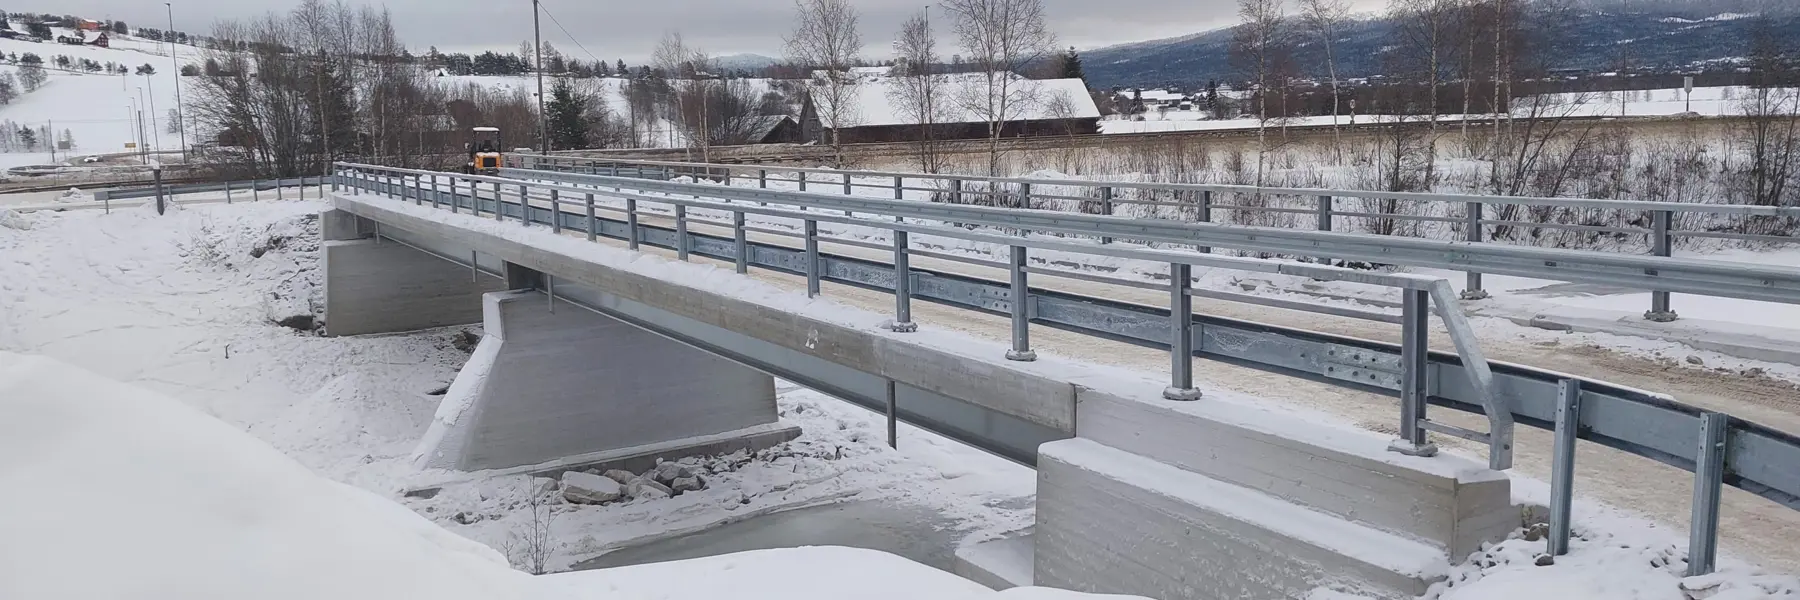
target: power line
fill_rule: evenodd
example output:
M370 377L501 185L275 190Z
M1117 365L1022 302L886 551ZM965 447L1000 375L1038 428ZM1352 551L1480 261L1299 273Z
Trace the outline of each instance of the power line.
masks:
M573 36L548 9L543 3L539 0L539 6L546 16L550 18L554 25L565 34L566 37L593 60L596 62L604 62L583 46L580 41Z

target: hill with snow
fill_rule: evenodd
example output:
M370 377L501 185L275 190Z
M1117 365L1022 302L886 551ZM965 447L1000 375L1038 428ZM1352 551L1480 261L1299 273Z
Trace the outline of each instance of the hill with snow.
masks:
M112 35L110 48L0 38L0 52L9 55L36 54L44 60L47 78L43 86L31 93L19 88L20 95L10 104L0 105L0 122L9 121L20 127L47 127L59 137L66 129L74 143L69 152L56 151L56 162L64 162L65 157L126 153L133 151L125 146L139 138L138 113L142 110L142 133L151 151L181 151L180 134L169 132L168 113L177 106L177 69L169 54L172 49L181 64L201 62L201 50L192 46L160 43L128 36ZM135 71L127 75L61 70L53 67L56 55L68 56L76 64L84 58L101 64L116 63ZM15 148L13 152L0 153L0 168L51 164L51 153L42 148L34 153ZM19 64L0 64L0 71L18 77ZM135 70L146 63L155 69L154 74L138 75ZM58 28L58 35L74 34L69 30ZM199 142L190 135L189 144Z

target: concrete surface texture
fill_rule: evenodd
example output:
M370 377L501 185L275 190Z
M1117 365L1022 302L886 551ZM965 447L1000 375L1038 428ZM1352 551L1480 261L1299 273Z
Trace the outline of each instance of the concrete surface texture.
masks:
M568 457L711 435L776 423L777 415L772 377L590 311L568 304L553 309L539 291L512 291L486 295L483 346L493 344L491 363L470 365L474 398L448 425L454 430L443 435L446 452L429 452L428 465L467 471L534 465Z
M1034 536L1030 532L963 546L956 550L952 571L956 574L996 590L1034 586Z
M1304 597L1321 587L1367 597L1400 599L1420 596L1449 569L1445 554L1437 548L1305 508L1256 491L1222 482L1082 438L1045 444L1040 455L1034 579L1037 585L1100 593L1129 594L1161 599L1271 600Z
M1458 558L1479 550L1481 543L1498 541L1520 525L1520 513L1511 506L1511 482L1503 475L1462 457L1448 455L1423 459L1386 452L1379 437L1306 422L1295 416L1212 403L1179 404L1139 400L1080 387L1078 391L1078 436L1234 485L1251 487L1282 500L1435 546Z
M478 322L482 320L481 294L501 290L502 282L490 277L472 278L468 269L407 246L375 237L373 223L339 211L328 211L320 216L324 241L323 258L326 333L333 336L343 336L401 332Z

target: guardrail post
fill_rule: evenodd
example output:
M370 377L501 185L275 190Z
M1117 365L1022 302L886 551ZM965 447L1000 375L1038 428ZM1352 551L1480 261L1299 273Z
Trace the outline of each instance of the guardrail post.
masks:
M723 185L729 188L732 184L732 171L731 167L727 166L722 168L723 172Z
M253 179L249 183L252 193L252 198L253 202L260 202L260 191L257 180Z
M1468 202L1466 206L1465 239L1470 242L1482 242L1484 235L1482 222L1484 218L1485 204L1478 202ZM1466 272L1466 287L1459 296L1464 300L1480 300L1489 298L1490 294L1482 286L1482 274L1475 272Z
M808 297L817 297L821 292L821 286L820 259L818 247L818 233L816 221L809 219L804 222L804 240Z
M1015 208L1022 208L1026 209L1030 208L1031 188L1031 183L1020 183L1019 205ZM1031 234L1030 230L1020 229L1019 235L1024 236L1028 236Z
M1429 353L1428 340L1429 334L1430 298L1428 290L1405 289L1403 293L1402 341L1400 405L1401 409L1400 438L1389 449L1405 454L1419 456L1431 456L1436 454L1437 448L1429 442L1427 432L1423 427L1429 391L1427 376Z
M893 180L894 200L904 200L903 190L904 192L903 176L894 176Z
M500 182L493 182L494 198L494 214L496 222L503 221L503 194Z
M1329 195L1320 195L1317 199L1317 229L1320 231L1332 231L1333 225L1333 197Z
M758 169L758 177L759 189L767 189L767 169Z
M153 174L153 179L155 183L155 190L156 208L159 215L164 215L166 210L166 201L163 193L162 178L162 168L158 166L152 168ZM108 199L108 213L110 210L109 205L110 201Z
M1205 223L1210 223L1212 219L1213 193L1211 190L1203 190L1200 197L1197 213L1198 222ZM1196 251L1200 253L1211 253L1213 249L1209 246L1196 246Z
M797 171L798 177L797 179L798 183L798 191L805 192L807 188L807 174L803 171Z
M1652 239L1652 254L1659 257L1668 257L1672 255L1672 237L1670 233L1672 222L1673 212L1666 210L1652 211L1653 224ZM1671 322L1678 319L1678 315L1672 310L1670 293L1665 291L1652 291L1652 306L1645 315L1645 319L1654 322Z
M895 272L896 318L890 330L899 333L917 332L917 325L912 321L910 307L912 294L911 287L912 272L910 267L909 236L907 231L894 230L892 234L894 256L893 261Z
M1699 445L1694 472L1695 476L1690 524L1690 537L1687 576L1709 575L1715 569L1720 497L1723 480L1729 418L1725 413L1708 413L1700 415Z
M562 228L560 221L561 212L560 207L560 197L559 190L555 189L550 189L550 220L552 227L553 233L560 233Z
M438 176L435 172L430 175L430 190L429 195L434 209L441 208L442 201L441 190L439 189Z
M735 251L734 255L737 274L747 274L749 259L749 245L747 237L746 216L743 211L733 211L733 220Z
M963 204L963 195L962 191L963 187L963 180L959 179L952 179L953 188L952 199L952 204Z
M898 423L896 381L887 378L885 385L888 443L891 449L897 449L897 424Z
M852 182L852 176L848 173L843 173L843 185L844 195L848 196L853 195Z
M276 181L275 189L278 202L284 200L283 191L283 179L279 178Z
M586 238L591 242L597 240L598 231L597 224L595 204L595 196L592 192L585 195Z
M1011 277L1011 289L1012 348L1005 354L1008 360L1024 362L1036 361L1036 353L1030 349L1029 338L1029 311L1031 300L1026 269L1028 260L1027 249L1023 246L1010 246L1009 270Z
M1177 401L1193 401L1201 398L1201 392L1193 386L1192 362L1193 346L1191 282L1191 265L1180 263L1170 263L1171 323L1171 385L1162 392L1165 399Z
M1100 188L1101 196L1101 214L1107 216L1112 216L1114 213L1114 188L1110 186L1105 186ZM1112 243L1113 239L1109 236L1101 236L1100 243L1104 245Z
M1549 532L1546 543L1546 553L1556 557L1567 553L1572 521L1572 495L1577 438L1579 434L1581 382L1575 379L1562 379L1560 385L1555 421L1551 487Z
M232 195L231 182L229 181L224 182L224 187L227 205L232 204ZM360 189L358 189L353 193L356 195L360 195Z
M334 193L339 191L339 177L338 173L333 172L331 180L331 191Z
M520 217L520 223L525 226L529 227L529 212L530 208L529 201L530 199L528 187L524 184L520 184L519 186L521 212Z
M687 218L687 206L678 204L674 208L676 232L676 240L678 259L684 261L688 261L689 249L689 238Z
M636 198L626 198L626 212L628 231L627 237L628 243L628 248L635 251L639 249L641 240Z

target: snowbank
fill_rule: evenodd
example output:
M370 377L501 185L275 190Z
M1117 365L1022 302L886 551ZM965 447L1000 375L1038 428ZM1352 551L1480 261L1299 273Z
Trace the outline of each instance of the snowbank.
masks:
M0 352L0 490L0 540L0 598L153 598L212 599L423 598L490 600L519 597L526 575L510 570L497 552L446 531L398 505L362 490L321 478L260 441L173 399L109 380L54 360Z
M831 547L769 550L615 569L532 577L510 569L496 551L450 533L397 504L366 491L322 478L255 438L171 398L113 381L48 358L0 352L0 490L0 576L0 598L145 598L195 600L358 598L430 598L442 600L731 598L738 600L980 598L996 594L977 584L884 552ZM1081 598L1085 595L1030 590L1004 594L1016 598Z

